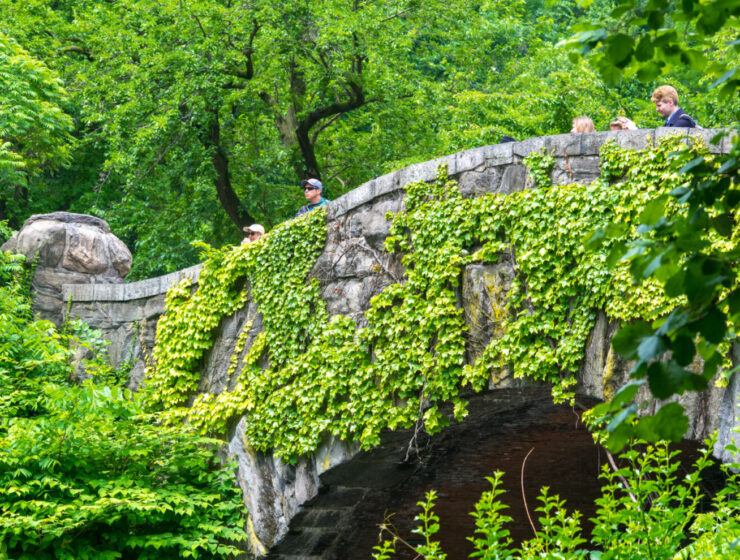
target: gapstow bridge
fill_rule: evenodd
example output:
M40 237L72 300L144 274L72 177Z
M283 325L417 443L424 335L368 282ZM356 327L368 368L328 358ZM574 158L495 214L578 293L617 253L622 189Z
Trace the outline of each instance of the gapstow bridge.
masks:
M252 552L259 557L295 559L369 558L385 513L395 513L394 522L402 533L414 515L414 504L431 487L439 491L438 507L443 526L440 536L453 558L466 557L465 536L473 533L469 512L493 469L506 471L511 516L524 516L519 478L525 456L534 447L526 467L526 497L533 509L540 484L568 499L568 508L583 508L585 518L598 486L582 482L596 477L603 459L580 422L578 411L552 404L549 388L505 373L490 380L485 393L470 396L469 417L433 436L415 440L422 449L410 449L413 429L384 433L381 445L365 452L354 445L327 436L317 451L292 466L250 448L243 436L243 419L229 433L228 452L238 460L238 478L249 515L247 527ZM611 139L624 148L643 148L666 135L701 136L708 145L713 130L661 129L560 135L478 148L412 166L369 181L328 205L326 244L310 275L318 280L328 315L346 315L362 324L371 298L405 277L400 257L382 250L390 225L385 215L404 209L404 186L415 181L433 181L438 164L445 163L466 199L486 193L508 194L530 188L532 180L522 160L529 154L544 149L556 159L551 174L553 184L589 183L599 176L599 147ZM149 280L124 284L131 255L103 221L89 216L57 213L32 217L4 248L39 256L34 281L36 313L59 324L66 315L82 319L111 342L110 352L113 364L133 363L129 386L134 390L142 384L155 342L156 325L164 310L165 292L185 276L198 283L199 266ZM515 263L504 259L494 264L466 264L457 297L467 326L466 360L473 364L501 326L496 322L515 273ZM599 312L585 348L579 374L578 401L591 405L627 381L630 367L611 350L610 340L618 326ZM680 398L690 415L689 439L700 440L718 429L717 454L727 461L722 448L735 437L740 380L736 372L725 389L716 387ZM202 363L199 391L217 394L234 387L226 373L242 327L251 323L247 349L262 327L258 306L250 299L243 308L221 322L213 334L214 343ZM727 152L730 140L726 137L711 151ZM513 538L527 538L530 534L512 529Z

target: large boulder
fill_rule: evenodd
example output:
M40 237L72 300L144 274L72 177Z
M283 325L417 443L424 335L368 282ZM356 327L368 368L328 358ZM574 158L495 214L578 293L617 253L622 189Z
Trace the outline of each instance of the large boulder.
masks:
M125 244L112 233L108 224L102 219L87 215L63 212L55 212L48 214L34 215L27 220L19 231L0 248L24 254L29 261L35 262L36 267L32 285L34 296L34 313L59 325L63 320L65 303L62 297L62 284L123 283L131 267L132 256Z

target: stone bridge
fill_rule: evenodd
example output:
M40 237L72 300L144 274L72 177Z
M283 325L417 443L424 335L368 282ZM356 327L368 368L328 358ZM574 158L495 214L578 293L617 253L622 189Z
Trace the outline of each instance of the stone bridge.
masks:
M361 453L352 445L328 438L316 453L293 466L244 447L241 424L237 425L227 447L238 460L238 475L250 516L248 528L254 553L275 558L334 558L367 557L374 542L357 538L357 527L372 528L382 521L383 505L392 503L403 487L413 494L410 504L423 497L425 479L431 487L448 487L448 501L454 501L464 488L486 489L482 478L496 468L518 470L530 445L539 449L529 468L542 468L544 484L565 483L584 468L595 478L600 455L591 444L589 434L578 427L578 412L552 405L547 389L506 376L490 386L491 393L472 397L469 418L425 442L421 450L409 450L410 433L403 431L387 434L380 448ZM626 148L642 148L669 133L703 137L707 145L715 130L662 129L559 135L473 149L409 167L369 181L328 205L327 242L312 274L319 279L329 315L349 315L361 321L372 297L404 275L398 258L381 251L390 226L384 215L403 208L404 186L413 181L434 179L437 166L445 162L464 196L474 197L483 193L510 193L528 188L530 180L522 159L544 147L556 160L551 175L553 183L590 182L599 176L599 147L609 139ZM158 278L128 284L109 276L73 276L71 285L47 279L64 266L58 262L33 281L37 292L45 295L36 304L41 315L60 323L66 311L102 331L111 344L111 356L116 365L126 361L134 364L129 384L134 390L141 383L153 347L157 320L162 315L166 290L185 276L198 280L199 266ZM469 330L468 359L474 361L498 327L492 317L481 319L474 310L501 304L513 277L513 266L507 262L490 265L469 265L464 272L460 296ZM726 389L716 388L681 399L692 417L688 438L701 439L716 429L720 431L718 450L732 439L740 381L735 375ZM628 366L612 356L609 342L616 328L603 314L597 318L584 355L580 373L579 399L588 405L604 397L604 368L611 362L610 383L621 384L627 379ZM246 321L257 314L252 302L221 324L214 345L203 366L201 389L216 393L225 390L225 374L238 335ZM478 464L475 474L440 475L439 461L449 464ZM5 248L28 248L34 243L21 241L21 236ZM712 151L727 152L730 141L727 137ZM459 505L463 518L474 500ZM552 452L553 442L561 442L557 455ZM415 460L405 461L410 451ZM400 511L409 505L398 502Z

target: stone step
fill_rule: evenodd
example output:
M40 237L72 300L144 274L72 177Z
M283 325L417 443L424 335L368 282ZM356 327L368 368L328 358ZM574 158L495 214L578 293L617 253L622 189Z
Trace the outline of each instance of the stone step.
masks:
M291 522L291 531L296 530L300 530L303 528L315 528L336 527L342 524L348 517L351 513L353 508L308 508L301 511L295 516Z
M293 529L275 546L267 556L271 560L284 560L295 557L304 558L322 558L322 554L328 550L334 543L338 535L337 528L339 527L335 526L330 531L325 528L299 528Z
M299 555L275 555L269 554L264 558L267 560L324 560L322 556L318 556L312 555L313 556Z

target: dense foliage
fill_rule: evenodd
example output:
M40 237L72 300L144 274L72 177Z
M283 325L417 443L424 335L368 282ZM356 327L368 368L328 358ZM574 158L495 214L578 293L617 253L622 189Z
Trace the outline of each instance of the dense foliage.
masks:
M682 176L684 184L650 202L640 216L639 237L629 242L620 241L611 250L611 261L629 262L631 275L635 283L648 282L660 288L663 295L672 299L674 304L653 322L640 321L624 327L613 340L614 348L625 358L636 361L631 374L636 381L622 388L612 401L595 408L592 417L608 429L607 445L615 451L635 436L653 441L676 434L681 406L674 404L663 407L656 416L635 419L643 402L635 399L639 385L647 383L652 395L662 400L689 390L702 390L728 355L728 347L736 340L740 317L737 262L738 258L736 210L740 200L740 127L736 124L729 153L717 158L683 152L672 153L671 168ZM740 82L737 65L740 42L736 39L740 5L726 0L678 3L661 0L646 3L620 0L611 15L619 20L615 25L592 24L571 39L590 57L607 81L614 82L629 74L647 80L675 68L689 69L712 81L712 95L730 109L737 105ZM620 236L621 224L612 224L594 235L591 244L597 248L601 240ZM700 376L694 375L695 363L699 363ZM691 35L687 42L678 32ZM726 132L712 140L719 143Z
M75 350L89 343L77 335L85 330L70 324L59 330L50 322L31 319L27 277L22 257L4 252L0 254L0 557L19 559L59 559L231 557L240 552L235 546L243 539L243 502L229 469L223 469L215 453L219 442L197 437L186 430L161 426L127 390L94 377L78 384L71 381ZM87 371L112 373L103 355L87 358Z
M493 488L483 494L471 514L475 520L475 535L468 538L476 550L469 557L487 560L516 560L544 558L604 560L623 558L676 559L699 558L733 558L740 543L740 481L737 474L731 474L724 489L714 496L711 510L706 513L700 505L704 493L701 482L701 473L709 464L710 445L685 476L676 455L664 443L628 450L620 456L621 467L615 471L605 464L601 474L604 484L601 497L596 500L598 507L589 541L581 532L579 511L567 512L564 500L542 488L535 536L514 547L506 525L513 519L504 513L506 506L499 501L502 472L487 477ZM441 526L433 508L437 496L432 490L421 503L413 546L399 535L388 521L381 526L380 542L375 548L374 560L388 560L394 557L397 548L411 548L418 558L428 560L444 560L447 556L439 542L433 539Z
M584 249L583 236L615 220L624 226L610 244L625 243L636 236L636 225L648 202L685 184L670 155L678 151L690 158L707 151L701 144L686 146L678 137L666 137L656 147L634 152L607 143L602 150L602 177L591 184L550 185L548 173L553 158L538 152L527 158L535 188L507 195L488 195L466 200L442 168L434 185L423 182L407 185L406 208L394 217L386 248L402 252L407 279L389 286L373 299L366 315L368 326L358 329L354 321L340 315L329 320L315 280L307 277L325 241L324 213L317 211L281 225L259 242L230 249L210 251L195 292L187 282L172 291L158 329L155 365L147 391L149 404L175 420L184 417L207 433L224 434L231 422L245 415L245 438L249 445L293 461L316 448L326 433L369 446L377 444L381 429L410 426L419 421L432 433L449 422L438 405L452 401L457 419L465 413L465 401L458 395L463 384L479 389L506 369L521 378L544 380L554 384L556 398L569 398L596 311L603 308L611 319L658 318L672 302L650 284L634 288L626 266L610 268L605 250L595 252ZM465 323L455 293L465 264L495 262L512 259L517 274L502 308L492 310L500 320L500 336L494 338L474 365L465 365ZM241 288L248 284L264 320L263 331L245 348L252 322L246 322L237 344L229 375L240 374L234 388L217 394L198 394L200 359L213 342L220 319L245 304L247 296ZM679 439L686 424L680 409L668 406L662 416L672 416L670 439ZM707 379L687 371L689 383L706 385Z
M39 176L43 172L68 162L72 146L71 141L72 119L60 108L68 97L57 74L42 63L35 59L12 38L0 31L0 122L0 221L9 217L17 221L26 219L28 210L28 193L29 181Z
M661 124L649 99L653 83L640 83L633 73L616 86L601 75L602 64L569 58L567 46L558 45L575 22L596 21L600 27L620 24L619 16L610 16L615 0L598 0L587 6L572 2L464 0L445 7L415 1L358 3L327 0L296 6L293 1L156 1L101 2L97 0L0 0L0 31L62 79L69 95L51 100L66 111L63 123L73 121L74 149L64 158L51 157L58 146L48 145L39 156L69 167L55 170L48 165L31 177L28 192L0 192L0 219L9 218L17 228L29 214L64 209L97 215L107 220L134 253L133 278L153 276L196 263L199 254L190 241L201 240L217 247L238 241L240 227L255 220L271 226L291 216L302 202L297 183L306 173L321 177L331 199L371 178L409 163L499 141L504 133L518 139L570 131L572 117L587 113L601 130L622 112L647 129ZM703 126L719 126L737 119L740 106L734 98L722 99L709 87L716 79L674 63L663 78L680 88L682 103ZM734 58L727 25L712 44L701 46L702 60L721 66ZM44 139L52 131L34 118L31 133ZM690 48L695 35L674 38ZM38 104L32 95L18 107ZM39 108L21 114L45 113Z

